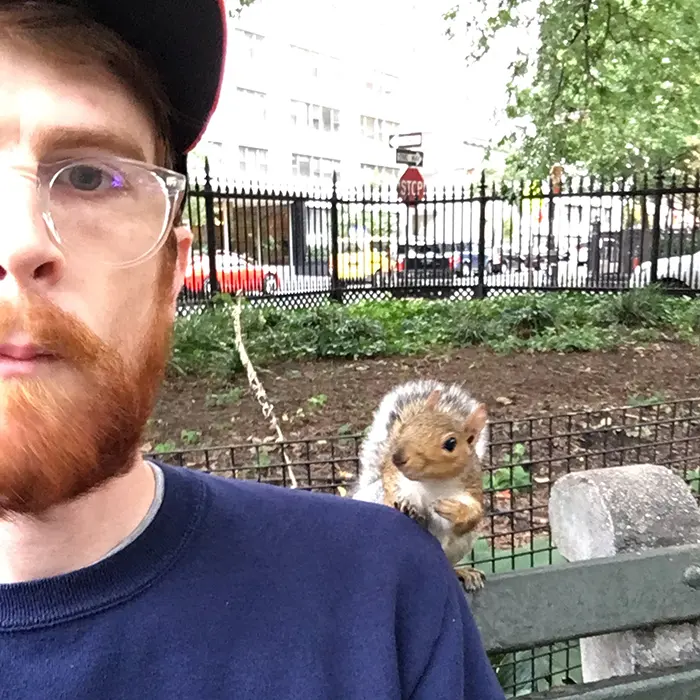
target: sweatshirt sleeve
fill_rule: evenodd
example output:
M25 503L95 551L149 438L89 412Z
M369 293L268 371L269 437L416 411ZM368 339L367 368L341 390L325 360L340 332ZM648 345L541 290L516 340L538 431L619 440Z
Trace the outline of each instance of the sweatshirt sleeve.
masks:
M505 695L499 683L485 651L474 619L456 576L453 583L449 587L441 626L426 667L415 689L411 695L409 700L433 700L440 698L459 700L505 700Z

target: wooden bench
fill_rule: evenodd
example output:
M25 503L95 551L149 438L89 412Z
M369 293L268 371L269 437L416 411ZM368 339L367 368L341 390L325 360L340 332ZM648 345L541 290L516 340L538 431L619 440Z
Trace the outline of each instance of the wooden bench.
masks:
M489 577L484 589L468 597L488 653L502 653L608 633L651 628L663 624L700 621L700 545L686 545L581 562L547 566ZM700 700L700 664L679 666L656 672L620 677L601 682L559 687L525 696L533 700L572 698L586 700Z

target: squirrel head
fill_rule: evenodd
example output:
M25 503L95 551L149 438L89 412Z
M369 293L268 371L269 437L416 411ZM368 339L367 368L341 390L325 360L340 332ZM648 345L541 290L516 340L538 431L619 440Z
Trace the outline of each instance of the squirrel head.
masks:
M395 432L391 441L389 457L396 468L411 480L432 479L448 479L458 477L477 462L475 447L488 418L486 406L480 402L466 419L462 418L439 408L438 403L440 391L435 389L425 402L397 423Z

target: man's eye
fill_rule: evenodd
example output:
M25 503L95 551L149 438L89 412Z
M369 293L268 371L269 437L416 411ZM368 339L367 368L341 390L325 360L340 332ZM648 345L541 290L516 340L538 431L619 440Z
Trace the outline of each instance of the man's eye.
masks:
M106 170L90 165L77 165L68 168L60 174L59 179L64 185L68 185L77 190L85 192L108 189L119 189L123 188L124 180L118 173L111 173Z
M105 179L103 172L96 168L88 166L77 166L68 170L68 177L70 182L76 189L92 191L99 188Z

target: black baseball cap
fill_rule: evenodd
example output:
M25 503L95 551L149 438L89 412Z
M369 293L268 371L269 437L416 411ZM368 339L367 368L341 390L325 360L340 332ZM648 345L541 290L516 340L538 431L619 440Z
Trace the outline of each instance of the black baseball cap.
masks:
M224 0L83 0L78 4L87 10L93 19L119 34L126 43L148 56L159 76L172 107L171 129L172 143L176 156L176 168L184 172L187 153L195 147L201 138L217 105L222 84L227 40L227 15Z

